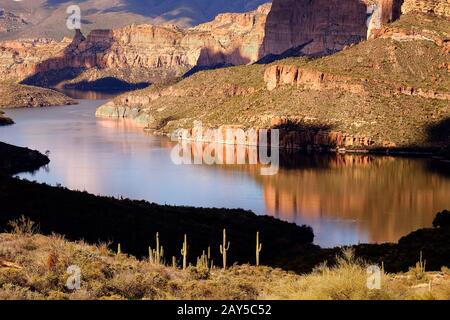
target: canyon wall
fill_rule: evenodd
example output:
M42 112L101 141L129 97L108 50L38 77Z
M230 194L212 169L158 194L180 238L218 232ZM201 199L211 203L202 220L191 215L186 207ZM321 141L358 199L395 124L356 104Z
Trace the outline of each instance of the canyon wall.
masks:
M86 38L78 30L72 41L65 39L61 42L46 40L28 40L0 42L0 80L11 80L20 81L40 73L69 68L76 69L96 69L84 79L92 81L103 76L116 76L126 81L158 81L165 78L179 76L195 66L238 65L257 61L259 57L259 49L263 42L265 21L272 5L266 4L254 11L242 14L220 14L214 21L187 29L181 29L174 25L131 25L123 28L110 30L94 30Z
M274 0L271 12L268 16L266 26L266 36L262 50L262 55L271 54L281 54L291 48L297 47L309 43L302 50L302 54L328 54L341 50L346 46L366 40L372 29L380 28L382 24L395 20L400 16L401 0Z
M241 14L226 13L218 15L213 21L191 28L181 29L174 25L132 25L117 29L107 30L94 30L85 37L78 30L72 40L66 38L60 42L44 39L37 39L0 42L0 80L26 81L26 83L47 86L54 86L61 82L68 83L94 82L100 79L112 78L129 83L153 83L183 75L194 67L205 68L253 63L266 56L279 55L296 47L300 54L315 55L329 54L343 49L348 46L378 35L384 24L398 19L402 12L407 13L414 11L431 12L442 15L449 15L449 0L274 0L273 4L265 4L253 11Z

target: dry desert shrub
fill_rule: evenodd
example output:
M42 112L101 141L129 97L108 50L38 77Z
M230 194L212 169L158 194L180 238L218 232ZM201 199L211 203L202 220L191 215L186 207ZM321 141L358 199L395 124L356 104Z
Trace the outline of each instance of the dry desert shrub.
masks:
M209 300L213 299L236 300L279 299L337 299L341 300L356 299L450 299L450 276L445 272L425 274L430 281L419 281L410 274L382 274L381 290L368 290L367 285L367 265L362 261L355 259L352 251L345 251L338 257L336 266L321 265L310 274L302 275L268 267L256 267L248 265L236 265L226 270L215 268L209 271L207 276L192 266L185 271L168 266L153 264L146 259L141 261L125 254L117 255L104 245L94 246L81 242L70 242L59 236L21 235L15 234L0 234L0 299L106 300L135 299L188 299ZM69 275L66 269L72 265L80 266L81 274L81 290L69 290L66 285Z

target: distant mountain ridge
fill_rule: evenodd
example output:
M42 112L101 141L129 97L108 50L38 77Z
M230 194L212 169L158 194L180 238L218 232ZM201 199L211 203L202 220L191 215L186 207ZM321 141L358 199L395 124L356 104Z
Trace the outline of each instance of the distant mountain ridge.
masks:
M74 1L60 0L44 0L22 1L0 0L0 11L4 13L0 15L0 39L31 38L42 37L59 39L74 33L66 28L67 8L73 4L79 5L82 11L82 32L87 33L94 29L109 29L121 27L134 23L160 24L167 23L175 24L180 27L189 27L212 20L219 13L234 12L239 13L254 10L260 5L269 1L266 0L139 0L78 0Z
M195 27L183 29L173 25L134 24L122 28L94 30L87 34L78 30L73 38L65 38L61 41L45 39L12 40L0 41L0 80L22 82L33 85L46 86L68 85L78 87L94 86L95 88L120 84L121 89L125 82L141 88L143 82L153 83L181 76L194 67L207 68L220 65L240 65L257 61L260 57L260 48L264 39L264 27L271 5L267 3L250 12L242 13L221 13L213 20Z

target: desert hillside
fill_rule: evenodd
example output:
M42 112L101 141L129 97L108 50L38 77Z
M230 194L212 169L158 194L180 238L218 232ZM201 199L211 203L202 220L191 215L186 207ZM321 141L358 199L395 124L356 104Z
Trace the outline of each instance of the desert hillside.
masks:
M449 116L450 82L448 66L450 25L448 17L415 12L403 15L399 20L382 28L370 39L359 44L350 46L338 53L320 58L290 58L267 65L259 64L201 72L170 86L156 86L121 96L100 108L96 114L101 116L134 118L138 124L155 131L169 132L176 128L191 128L194 120L201 120L205 126L239 125L249 128L261 128L280 127L286 130L284 143L289 146L318 145L352 148L377 148L382 147L413 148L417 147L434 148L448 145L448 120Z
M61 93L54 90L18 84L10 82L0 82L0 108L11 108L34 107L38 107L57 106L74 104L78 103L74 100Z
M203 300L258 300L275 299L294 300L319 299L323 300L390 299L394 300L413 299L439 299L446 300L450 298L450 275L447 268L443 268L441 272L426 272L423 261L406 273L397 274L381 273L381 290L369 290L367 286L367 265L362 261L354 258L352 251L345 251L338 260L338 264L333 267L321 266L308 275L299 275L268 267L257 267L248 265L234 266L226 270L206 265L207 257L200 259L198 263L183 270L178 259L163 264L145 259L140 260L122 253L113 252L105 245L92 246L81 242L68 242L62 237L56 235L48 237L28 233L27 228L19 227L15 224L15 233L0 234L0 299L31 300L41 299L72 300L131 300L140 299L163 300L184 300L188 299ZM72 273L67 273L69 266L75 266L80 272L80 290L69 290L66 285ZM34 225L27 224L29 231Z

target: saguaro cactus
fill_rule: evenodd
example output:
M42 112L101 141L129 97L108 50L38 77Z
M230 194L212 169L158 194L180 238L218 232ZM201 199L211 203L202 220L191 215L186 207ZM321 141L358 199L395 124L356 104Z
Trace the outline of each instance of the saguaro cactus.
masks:
M177 267L177 263L176 258L174 255L172 258L172 266L175 270Z
M153 248L149 247L149 260L154 263L157 264L161 264L163 259L164 254L164 250L163 246L160 246L159 234L157 231L156 236L156 249L151 249Z
M182 249L181 250L181 254L183 257L183 270L186 270L187 266L187 257L188 249L187 240L187 236L185 233L184 238L184 240Z
M227 243L226 238L226 229L224 229L223 232L223 243L224 244L220 245L220 253L222 254L223 260L223 269L226 269L227 267L227 253L230 247L230 242Z
M161 252L159 237L159 232L157 232L156 235L156 263L159 264L161 260L160 261L161 254L160 256Z
M197 268L208 269L209 269L209 262L208 257L205 251L204 250L202 254L197 260Z
M209 266L208 266L210 269L211 270L213 269L214 263L212 259L211 258L211 247L208 247L208 252L207 257L209 262Z
M257 232L256 237L256 266L259 266L260 264L260 253L262 249L262 243L259 242L259 232Z

